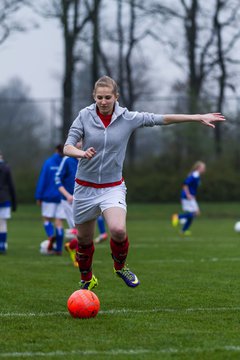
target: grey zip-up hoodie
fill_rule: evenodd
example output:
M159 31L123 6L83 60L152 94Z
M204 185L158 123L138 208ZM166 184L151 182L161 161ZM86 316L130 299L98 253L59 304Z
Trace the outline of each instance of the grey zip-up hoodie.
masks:
M83 158L79 161L76 177L82 180L99 184L115 182L122 179L122 170L127 146L130 136L134 130L141 127L148 126L163 125L163 115L143 112L132 112L125 108L119 106L118 102L116 102L110 125L106 129L96 111L96 104L93 104L81 110L71 126L65 145L71 145L75 146L82 139L82 149L86 151L89 147L93 147L96 151L96 155L90 160Z

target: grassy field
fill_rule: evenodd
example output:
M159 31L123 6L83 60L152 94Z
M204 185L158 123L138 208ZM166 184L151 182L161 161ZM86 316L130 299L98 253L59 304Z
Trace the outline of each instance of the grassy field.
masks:
M123 282L113 274L108 241L96 246L94 261L94 272L99 280L99 286L95 291L101 301L101 309L96 318L87 320L72 319L67 310L66 303L71 293L78 288L79 274L77 269L73 267L67 254L60 257L47 257L39 254L39 244L45 237L41 224L39 208L32 206L20 206L9 225L9 250L7 255L0 257L1 291L0 300L0 358L13 359L95 359L99 360L114 359L119 360L144 359L217 359L240 359L240 234L235 233L233 229L234 224L240 217L240 206L236 204L202 204L202 216L193 224L191 237L182 238L171 226L169 219L172 213L179 210L179 205L160 205L128 205L128 231L131 244L128 262L131 269L136 272L141 282L140 286L135 289L127 288Z

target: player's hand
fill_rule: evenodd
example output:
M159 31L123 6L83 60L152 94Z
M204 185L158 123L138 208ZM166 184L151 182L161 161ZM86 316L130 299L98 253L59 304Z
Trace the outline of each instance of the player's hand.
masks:
M70 193L66 198L68 203L71 204L73 203L73 197Z
M213 122L220 121L225 121L225 117L220 113L210 113L206 114L200 115L201 119L200 121L205 125L215 128L215 124L214 126Z
M90 160L91 159L95 156L96 152L96 150L92 147L88 148L85 152L85 153L83 157Z

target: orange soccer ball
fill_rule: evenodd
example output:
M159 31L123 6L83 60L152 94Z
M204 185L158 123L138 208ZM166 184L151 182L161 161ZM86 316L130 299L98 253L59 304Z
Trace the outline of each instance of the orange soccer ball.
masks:
M94 317L98 314L100 307L100 302L96 294L89 290L77 290L70 296L67 302L67 304L68 310L72 317L84 319L85 318L90 318Z

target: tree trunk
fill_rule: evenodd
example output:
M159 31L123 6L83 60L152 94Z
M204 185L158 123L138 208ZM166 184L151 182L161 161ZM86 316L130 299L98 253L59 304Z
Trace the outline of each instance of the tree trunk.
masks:
M218 61L221 73L219 77L219 91L217 105L217 110L222 113L222 109L225 95L226 81L227 76L226 67L224 56L223 44L222 33L222 28L221 24L219 20L219 15L220 11L224 6L224 2L221 0L217 0L216 5L216 10L214 20L217 36L217 43ZM222 154L222 143L221 124L217 123L215 129L215 152L218 157Z
M62 141L64 142L67 136L70 127L73 120L73 109L72 111L73 103L73 85L74 67L73 42L70 36L66 35L65 36L65 66L64 70L63 93L63 120L62 137Z
M93 88L95 83L99 77L99 58L98 60L99 52L98 50L99 46L99 9L101 0L94 0L93 17L92 15L93 32L92 51L92 88Z

